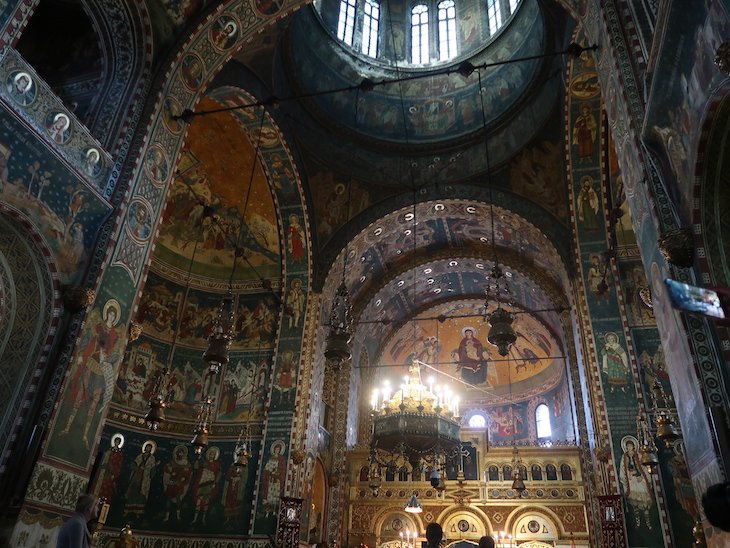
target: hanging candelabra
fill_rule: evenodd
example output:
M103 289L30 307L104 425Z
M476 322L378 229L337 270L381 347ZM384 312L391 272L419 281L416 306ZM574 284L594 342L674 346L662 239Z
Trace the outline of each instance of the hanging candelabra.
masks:
M409 464L413 474L429 471L428 481L440 494L445 488L444 476L447 461L462 457L460 434L459 399L448 386L435 386L432 378L427 387L421 380L421 362L414 360L409 368L409 372L398 389L393 390L388 380L384 381L382 387L373 391L371 402L371 413L372 425L369 461L369 486L376 497L382 481L380 469L384 468L395 474L405 470Z
M651 391L656 431L656 437L660 439L664 444L666 448L671 448L675 440L681 437L675 423L676 410L670 406L670 400L659 380L655 380Z
M212 414L213 403L211 397L206 394L201 401L193 437L191 441L194 451L196 455L201 455L204 449L208 446L210 430L210 421Z
M342 364L346 361L350 359L352 354L350 346L352 335L352 328L351 305L349 299L349 293L346 286L344 278L344 266L343 269L343 277L335 295L332 304L328 326L329 329L327 334L324 354L326 359L332 366L334 370L339 370Z
M167 385L169 370L166 366L158 374L155 381L154 392L148 403L148 410L144 417L145 422L148 428L152 431L156 431L162 423L166 420L164 410L166 406L163 394L164 387Z
M208 339L208 346L203 354L203 359L207 366L210 373L216 375L229 363L229 351L233 337L232 332L234 321L234 310L232 290L229 286L228 292L221 302L214 324L213 329Z
M659 463L658 455L657 454L658 450L656 446L648 423L643 415L637 422L637 438L640 444L639 451L639 458L640 462L650 473L654 473Z

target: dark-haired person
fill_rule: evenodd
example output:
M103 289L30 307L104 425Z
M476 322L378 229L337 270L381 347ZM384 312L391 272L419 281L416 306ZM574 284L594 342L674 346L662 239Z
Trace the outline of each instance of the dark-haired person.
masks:
M481 548L495 548L495 539L490 535L486 535L488 536L482 536L479 541L478 547Z
M95 496L91 494L83 494L78 497L75 508L75 513L64 523L59 532L57 540L56 548L89 548L91 545L91 533L88 527L89 522L98 518L101 504L99 499Z
M428 548L438 548L443 537L443 532L442 528L439 523L432 522L427 525L426 530L426 537L427 541L426 543Z
M730 533L730 482L714 484L710 486L702 497L702 504L704 512L710 524L723 530Z

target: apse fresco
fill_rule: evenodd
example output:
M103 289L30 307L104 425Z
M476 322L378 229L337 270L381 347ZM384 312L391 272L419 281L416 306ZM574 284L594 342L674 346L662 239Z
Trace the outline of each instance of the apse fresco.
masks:
M388 376L394 379L402 378L407 372L407 366L414 358L430 364L435 370L422 370L423 380L435 375L438 383L448 383L458 392L465 403L509 396L523 398L543 392L555 385L563 368L562 352L558 343L545 326L529 314L517 314L514 324L517 340L506 357L502 357L487 340L488 326L484 320L483 303L474 301L459 301L438 306L424 313L413 322L405 325L388 341L380 362L388 365ZM439 315L445 317L445 321L438 322Z
M224 113L195 118L188 129L188 140L177 166L177 172L162 219L155 253L156 259L186 271L191 253L195 250L194 273L210 277L228 277L233 269L235 247L242 248L246 261L239 260L233 281L255 278L280 276L281 253L276 212L269 184L258 159L254 160L254 149L234 116ZM220 108L221 104L205 98L197 108L201 110ZM255 174L251 180L252 166Z
M182 344L204 348L216 322L224 294L187 288L174 282L169 281L152 271L149 274L143 295L138 306L137 321L141 323L146 334L171 343L173 339ZM232 347L253 349L272 348L274 343L278 302L274 296L269 294L237 294L234 298L235 311Z
M90 484L90 492L106 497L110 505L106 525L119 530L128 523L134 529L196 535L210 532L236 534L248 523L260 444L256 441L251 444L252 456L247 466L239 468L233 464L234 442L212 441L199 457L195 455L187 440L152 437L145 433L122 430L110 424L103 432Z

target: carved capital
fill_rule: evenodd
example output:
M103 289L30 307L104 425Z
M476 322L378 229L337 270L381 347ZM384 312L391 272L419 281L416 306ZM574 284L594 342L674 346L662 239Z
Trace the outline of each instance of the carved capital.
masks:
M78 286L72 286L66 285L61 287L63 306L69 311L73 313L79 312L85 309L94 302L96 296L94 290Z
M659 250L667 262L678 267L688 268L692 266L694 262L694 248L693 235L691 230L687 228L680 228L664 232L658 241Z
M726 76L730 76L730 40L726 40L718 47L714 61L719 70L725 74Z

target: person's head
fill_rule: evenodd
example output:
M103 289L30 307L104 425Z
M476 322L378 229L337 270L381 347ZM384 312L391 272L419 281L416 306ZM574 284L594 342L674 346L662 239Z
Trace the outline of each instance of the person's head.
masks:
M427 542L430 547L434 546L438 546L441 541L443 537L443 531L441 525L435 522L427 524L426 531L426 536Z
M15 79L16 90L20 93L24 93L30 86L30 79L25 73L20 73Z
M480 547L478 548L495 548L495 541L493 537L489 535L480 538L478 546Z
M75 512L83 514L88 521L98 518L100 507L100 500L95 495L89 494L83 494L78 497L75 508Z
M626 453L630 455L634 454L635 450L635 445L632 441L628 440L625 445L626 449Z
M702 503L703 509L708 521L714 526L719 528L726 532L730 532L730 482L714 484L710 486L702 497Z

